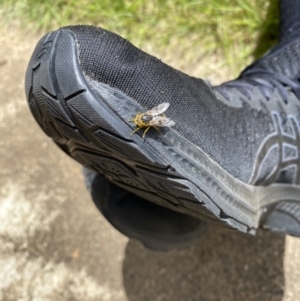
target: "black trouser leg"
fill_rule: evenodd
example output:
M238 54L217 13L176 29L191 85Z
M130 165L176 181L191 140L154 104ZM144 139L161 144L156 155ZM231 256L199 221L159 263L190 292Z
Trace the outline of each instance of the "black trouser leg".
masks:
M280 12L279 10L280 16L280 41L286 41L300 35L300 0L280 0L280 8L279 6Z

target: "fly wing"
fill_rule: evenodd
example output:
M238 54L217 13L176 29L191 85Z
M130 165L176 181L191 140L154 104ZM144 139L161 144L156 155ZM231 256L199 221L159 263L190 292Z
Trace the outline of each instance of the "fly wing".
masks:
M145 113L145 114L153 116L156 116L161 114L165 112L168 108L170 104L171 103L165 102L160 104L159 105L154 107L146 112Z
M151 126L166 127L170 127L175 125L175 122L167 117L165 116L157 116L153 117L149 124Z

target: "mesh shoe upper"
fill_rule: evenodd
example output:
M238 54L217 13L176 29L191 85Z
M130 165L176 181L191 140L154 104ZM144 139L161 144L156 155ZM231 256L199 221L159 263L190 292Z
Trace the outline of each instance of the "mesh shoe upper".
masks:
M293 183L300 184L299 163L298 155L299 145L299 123L297 119L299 114L300 84L299 86L300 66L300 40L296 40L279 44L270 51L262 58L245 69L237 80L229 82L214 88L229 101L235 95L230 92L235 89L245 96L254 103L258 101L272 114L275 129L274 133L266 137L258 152L256 166L252 175L251 183L254 184L268 185L274 182L283 183ZM253 92L256 88L264 98L263 100L257 99L257 95Z
M270 108L264 105L268 98L255 84L251 85L251 93L256 99L255 103L237 87L228 87L224 86L213 89L201 79L193 78L168 66L157 59L141 51L124 39L103 29L86 26L67 27L74 35L78 44L79 60L82 69L86 76L96 81L104 83L116 88L125 93L147 109L164 102L170 103L167 115L177 123L173 128L186 139L202 150L234 177L246 182L252 181L255 170L255 164L258 152L266 137L276 131L274 117L270 112ZM246 70L245 74L253 68L295 77L300 67L291 62L295 59L293 55L296 51L298 57L299 42L295 42L277 55L267 56ZM270 173L277 159L277 154L268 154L268 159L265 163L265 174ZM275 86L267 95L276 101L284 103ZM223 95L224 91L230 96L226 99ZM280 64L273 64L280 59Z

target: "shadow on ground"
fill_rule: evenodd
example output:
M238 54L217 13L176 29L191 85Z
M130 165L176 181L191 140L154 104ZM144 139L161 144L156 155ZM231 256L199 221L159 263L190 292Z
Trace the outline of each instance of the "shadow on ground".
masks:
M137 242L129 241L125 251L125 259L123 265L123 281L128 300L133 301L159 301L170 300L174 301L213 300L231 301L240 300L246 301L259 300L282 300L284 286L283 261L285 238L280 236L260 231L256 237L239 233L229 230L211 227L203 234L202 241L189 249L169 252L160 252L147 249Z

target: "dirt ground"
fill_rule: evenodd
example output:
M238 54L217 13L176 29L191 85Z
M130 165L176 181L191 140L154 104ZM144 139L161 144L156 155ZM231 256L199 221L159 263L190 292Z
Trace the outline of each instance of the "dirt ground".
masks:
M218 228L208 228L197 244L185 250L166 252L158 252L145 249L140 243L129 240L118 232L102 217L93 204L84 184L81 167L58 149L49 138L44 135L32 118L27 106L24 93L24 75L26 66L38 38L15 28L2 26L0 30L0 211L0 300L5 301L25 300L44 301L90 301L94 300L121 301L184 301L189 300L222 301L279 300L290 301L300 300L300 239L279 236L261 231L256 237Z

